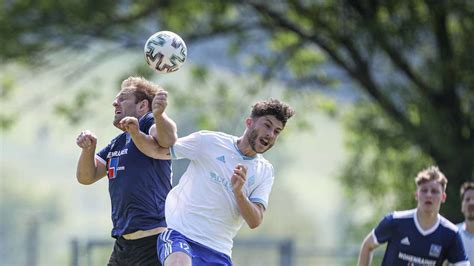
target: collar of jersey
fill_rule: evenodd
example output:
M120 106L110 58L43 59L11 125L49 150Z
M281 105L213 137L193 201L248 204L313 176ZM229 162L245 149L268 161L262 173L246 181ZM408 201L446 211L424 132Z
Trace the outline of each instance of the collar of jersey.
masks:
M440 223L440 216L438 213L437 217L437 220L435 224L430 228L426 230L423 230L423 229L419 223L417 216L417 212L415 210L413 217L415 224L419 232L420 233L424 236L428 235L434 232L438 227Z
M257 156L257 155L253 157L247 156L243 154L240 150L237 145L237 139L234 139L233 143L236 150L242 158L244 160L252 160L258 157Z

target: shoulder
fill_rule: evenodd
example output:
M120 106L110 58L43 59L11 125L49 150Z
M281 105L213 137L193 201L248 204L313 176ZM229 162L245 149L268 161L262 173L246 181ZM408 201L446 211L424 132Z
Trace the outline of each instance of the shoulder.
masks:
M264 157L262 154L257 154L256 159L257 161L265 167L271 169L272 172L273 170L273 165L265 158Z
M465 230L465 222L463 222L456 224L456 225L459 231L461 231Z
M396 211L392 213L393 219L410 219L414 218L414 217L416 213L416 209L412 209L410 210Z
M231 135L223 132L216 131L204 130L200 130L202 131L197 131L196 133L206 137L220 138L227 139L231 139L235 137Z
M194 133L197 134L205 141L216 143L224 142L225 143L232 143L238 138L234 136L226 133L214 131L204 130L199 131Z
M458 226L457 226L444 217L440 215L440 225L450 231L457 233L459 230Z

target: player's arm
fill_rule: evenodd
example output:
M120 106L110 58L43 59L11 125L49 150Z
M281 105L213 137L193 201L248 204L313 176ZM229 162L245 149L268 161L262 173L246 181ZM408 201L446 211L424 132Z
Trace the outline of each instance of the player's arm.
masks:
M165 148L160 146L153 136L146 134L139 130L139 123L137 118L133 117L124 117L120 122L120 127L129 133L136 147L144 154L149 157L156 159L167 160L171 159L169 148Z
M371 265L373 254L373 250L379 246L379 244L375 241L373 231L367 235L362 244L359 255L358 264L360 266L367 266Z
M163 90L156 94L153 100L152 105L153 114L155 122L155 126L152 126L150 133L157 141L159 145L164 148L168 148L174 145L177 140L177 128L176 124L165 112L167 105L167 92Z
M106 169L105 165L96 162L95 157L95 152L97 141L96 137L89 131L85 130L76 138L76 143L82 150L77 164L76 177L79 183L86 185L94 183L106 175Z
M231 179L232 184L234 193L239 210L242 216L251 229L258 227L262 223L263 219L264 207L260 204L251 202L245 194L242 188L245 183L246 179L246 173L247 169L242 165L238 165L234 170L234 173Z

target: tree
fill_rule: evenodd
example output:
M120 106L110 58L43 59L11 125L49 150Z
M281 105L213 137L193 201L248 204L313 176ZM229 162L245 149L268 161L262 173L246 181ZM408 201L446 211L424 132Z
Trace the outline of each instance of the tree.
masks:
M279 79L296 89L329 88L338 80L347 80L350 88L361 93L348 124L352 132L351 146L354 152L348 170L342 180L355 189L375 196L374 186L380 187L381 176L393 181L382 191L390 191L395 195L412 187L413 177L420 168L431 162L437 164L449 179L448 191L449 199L442 212L449 218L460 219L458 192L461 181L474 178L474 54L471 47L474 39L474 4L471 0L379 1L354 1L342 0L308 1L299 0L271 1L246 0L242 1L127 1L70 1L66 2L45 0L33 1L19 0L4 2L0 17L0 32L4 37L0 47L0 58L30 60L35 56L64 46L82 48L91 40L105 39L140 48L151 28L164 28L179 32L188 43L223 35L231 42L230 51L239 56L247 56L254 61L247 69L261 74L264 79ZM409 204L404 201L397 206L404 207Z

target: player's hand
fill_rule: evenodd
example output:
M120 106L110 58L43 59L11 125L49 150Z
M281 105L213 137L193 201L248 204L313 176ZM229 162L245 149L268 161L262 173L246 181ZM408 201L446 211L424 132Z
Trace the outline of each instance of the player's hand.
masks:
M96 137L93 133L88 130L84 130L86 131L82 131L76 139L76 144L81 148L85 150L95 150L97 142L97 138Z
M139 129L139 123L137 118L136 117L132 117L128 116L123 118L122 119L119 123L120 128L123 130L128 132L132 135L138 133Z
M160 90L155 96L152 103L152 110L155 117L158 116L162 115L165 110L167 106L167 91L164 90Z
M246 181L247 177L247 168L244 166L240 164L238 164L234 169L234 170L233 174L231 178L231 182L234 193L236 193L241 192L244 185Z

